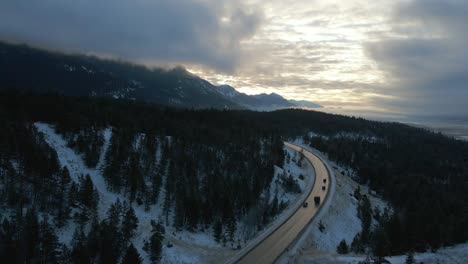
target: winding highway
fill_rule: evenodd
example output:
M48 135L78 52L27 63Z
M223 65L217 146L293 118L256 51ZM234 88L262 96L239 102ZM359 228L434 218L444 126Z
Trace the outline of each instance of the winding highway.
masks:
M271 234L247 251L239 252L232 263L263 264L267 264L274 263L288 248L302 233L320 209L327 196L330 184L330 175L325 165L320 158L299 146L285 142L285 146L296 151L301 152L312 165L315 171L315 180L312 189L301 205L297 209L286 221L277 227ZM320 197L320 202L316 204L313 197ZM302 206L304 202L308 203L306 207Z

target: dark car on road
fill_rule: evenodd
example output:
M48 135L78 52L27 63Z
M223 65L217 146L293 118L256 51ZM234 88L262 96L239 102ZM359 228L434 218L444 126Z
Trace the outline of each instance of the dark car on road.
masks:
M320 196L315 196L314 199L315 204L318 205L320 202Z

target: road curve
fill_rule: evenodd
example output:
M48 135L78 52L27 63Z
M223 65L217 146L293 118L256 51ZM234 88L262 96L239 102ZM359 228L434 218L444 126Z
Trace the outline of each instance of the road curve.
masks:
M307 159L313 166L316 175L313 187L309 194L305 200L309 205L306 207L300 206L289 218L267 237L245 254L237 259L236 263L242 263L269 264L275 262L288 247L296 240L318 212L327 196L330 184L330 176L328 170L320 159L315 155L299 146L285 142L286 146L297 151L302 152ZM320 196L320 204L315 206L314 197Z

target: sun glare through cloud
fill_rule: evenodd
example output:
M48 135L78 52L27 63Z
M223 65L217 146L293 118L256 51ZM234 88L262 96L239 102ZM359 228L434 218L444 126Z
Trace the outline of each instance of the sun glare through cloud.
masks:
M188 67L191 71L217 84L228 84L247 94L267 93L276 92L290 99L310 100L331 107L355 108L359 104L370 104L369 99L387 95L379 95L377 90L385 81L385 75L378 67L374 60L366 55L365 44L390 30L387 22L390 18L391 2L386 5L368 5L358 2L344 6L328 1L317 1L313 6L301 1L286 5L279 1L273 1L264 8L264 20L252 38L242 43L243 50L248 56L233 73L226 73L195 65ZM379 110L377 105L366 107L371 110Z

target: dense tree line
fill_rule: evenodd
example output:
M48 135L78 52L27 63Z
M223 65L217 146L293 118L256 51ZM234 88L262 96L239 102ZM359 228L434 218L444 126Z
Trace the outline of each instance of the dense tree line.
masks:
M380 123L375 123L375 128L360 133L368 133L381 139L377 141L372 141L365 138L339 137L315 137L307 139L312 146L329 154L331 158L354 169L357 173L359 182L369 185L391 203L395 210L394 214L381 221L382 225L376 232L385 247L379 249L387 254L397 254L410 250L422 251L428 248L436 249L442 246L465 242L468 237L468 180L468 144L442 135L403 125ZM363 229L363 235L365 239L367 230Z
M112 127L112 135L103 171L110 190L123 193L131 200L148 207L163 198L163 215L174 214L174 219L161 219L179 229L213 228L217 240L228 238L236 226L232 224L243 215L268 220L268 214L278 210L279 205L267 207L262 196L271 180L274 165L283 166L282 140L307 134L311 131L324 136L305 139L313 146L329 154L331 158L354 169L362 183L367 184L392 203L395 212L382 217L379 228L369 233L367 241L382 241L380 251L393 254L412 249L420 250L463 242L468 238L468 184L466 180L468 173L468 144L434 133L400 124L367 121L363 119L299 110L287 110L267 112L170 109L138 102L52 95L35 95L10 91L0 93L0 119L6 128L0 130L0 181L0 199L10 210L22 214L20 208L35 208L39 211L49 213L54 219L62 217L88 223L99 221L91 216L80 218L80 207L93 206L93 202L83 200L75 206L70 206L81 189L93 192L90 188L85 188L87 179L85 174L78 185L68 180L66 169L59 167L56 155L34 130L33 122L39 121L54 124L56 128L78 152L90 157L88 165L93 166L102 152L102 130ZM56 204L58 192L53 188L60 185L67 186L69 197ZM338 137L334 135L342 132L363 135L363 137ZM132 256L131 245L127 244L120 249ZM361 216L367 219L368 211L362 209ZM89 140L93 146L80 146ZM65 224L65 220L56 220L57 224ZM374 142L367 137L379 138ZM154 241L159 241L160 236L155 236Z

